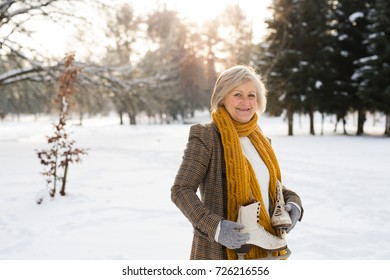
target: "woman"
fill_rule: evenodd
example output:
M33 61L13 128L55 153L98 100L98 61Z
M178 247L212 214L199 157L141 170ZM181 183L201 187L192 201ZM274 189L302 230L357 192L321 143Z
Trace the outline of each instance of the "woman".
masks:
M277 192L276 188L277 182L281 180L281 175L276 157L268 140L262 133L258 126L258 115L264 112L266 108L266 90L259 77L252 68L245 66L234 66L221 73L216 82L211 99L212 123L204 125L199 124L191 127L188 141L181 165L176 176L171 192L172 200L194 226L194 234L190 259L237 259L236 250L247 242L249 238L248 234L240 232L245 226L236 222L239 209L244 204L253 199L260 202L260 225L271 234L276 235L270 221L270 216L274 211ZM299 196L290 190L283 188L284 199L292 221L289 231L294 227L297 220L301 220L303 210ZM252 259L263 258L267 256L265 251L256 246L252 246L245 258ZM196 195L199 188L200 198Z

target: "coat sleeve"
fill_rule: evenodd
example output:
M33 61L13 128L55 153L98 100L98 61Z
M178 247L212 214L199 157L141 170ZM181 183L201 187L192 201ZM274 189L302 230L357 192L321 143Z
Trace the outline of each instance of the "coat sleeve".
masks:
M193 125L190 130L189 139L183 157L182 162L177 173L174 183L171 189L171 198L173 202L189 220L197 233L206 238L210 241L214 241L215 232L219 223L223 218L218 215L212 213L204 204L197 195L198 186L203 182L209 167L212 151L212 138L210 135L210 129L203 125Z

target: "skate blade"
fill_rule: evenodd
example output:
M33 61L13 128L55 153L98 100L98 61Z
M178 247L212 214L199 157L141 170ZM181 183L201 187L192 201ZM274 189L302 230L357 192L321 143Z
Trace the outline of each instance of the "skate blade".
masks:
M263 250L267 252L267 253L280 252L278 251L288 250L288 249L287 245L281 246L283 247L275 248L275 247L271 249L269 248L265 248L261 246L256 242L253 242L249 241L245 244L250 244ZM280 238L279 236L278 238Z
M287 248L283 250L287 251L286 254L278 256L272 256L272 253L270 252L268 253L267 251L268 256L264 258L261 259L264 260L285 260L291 255L291 251Z
M291 255L291 251L287 248L283 250L287 251L286 252L286 254L279 256L272 256L272 253L274 252L267 252L267 257L261 258L257 258L252 260L285 260ZM245 257L246 254L244 253L239 253L238 255L237 253L238 259L239 260L246 260ZM273 251L276 252L280 252L278 251Z
M273 224L273 228L275 229L285 229L285 230L291 226L293 224L289 223L284 223L286 224L279 224L274 226Z

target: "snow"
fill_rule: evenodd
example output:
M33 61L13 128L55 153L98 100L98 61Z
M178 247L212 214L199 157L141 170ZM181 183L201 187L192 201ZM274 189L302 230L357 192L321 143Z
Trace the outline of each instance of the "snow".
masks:
M370 39L374 39L380 36L383 36L384 35L383 32L379 32L381 33L374 33L370 34L367 36L369 40Z
M318 79L315 83L315 88L317 89L322 88L320 87L324 84L320 81Z
M349 52L348 52L344 50L343 50L339 52L341 53L340 54L344 57L348 57L349 56Z
M344 34L341 34L338 38L339 41L342 41L348 39L348 35Z
M359 18L363 18L364 16L363 12L357 11L359 12L355 12L349 16L349 20L352 24L354 22Z
M106 260L185 260L189 257L192 235L191 225L170 200L170 190L186 144L190 125L174 124L169 125L141 124L136 126L118 125L118 119L114 116L84 120L83 126L71 125L70 130L78 148L88 148L88 154L81 163L70 167L66 197L47 198L40 206L35 203L35 197L44 191L44 178L38 173L42 171L35 150L46 148L45 135L50 134L52 119L42 117L37 120L24 116L21 121L6 120L0 123L0 198L0 260L68 260ZM347 260L390 259L390 210L388 206L390 174L388 170L390 155L390 139L379 136L343 136L339 125L337 134L332 133L335 124L326 119L323 136L308 136L308 118L295 118L295 137L286 136L287 126L283 119L264 116L259 120L264 133L271 138L282 168L283 182L301 196L305 210L303 219L287 237L293 260ZM381 118L374 127L369 119L364 129L372 134L383 134L383 123ZM353 133L355 120L349 117L347 130ZM206 122L210 119L207 113L194 122ZM316 115L317 132L321 118Z
M373 68L372 66L368 65L363 65L365 66L361 67L355 71L353 75L351 76L351 80L355 81L362 77L365 74L363 73L371 72Z
M375 61L378 60L379 56L377 55L372 55L372 56L360 58L358 61L358 62L363 64L371 61Z

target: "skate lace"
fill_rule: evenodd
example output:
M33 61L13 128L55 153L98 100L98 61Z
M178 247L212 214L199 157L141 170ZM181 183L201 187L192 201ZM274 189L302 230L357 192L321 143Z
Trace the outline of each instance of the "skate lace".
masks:
M260 203L257 203L257 223L258 227L260 227L265 228L261 225L260 224ZM279 207L279 209L275 210L275 215L279 215L278 216L282 215L282 210L280 209L280 205L278 205ZM272 238L277 237L266 230L264 230L265 234L269 235L267 236L271 236L274 237Z
M277 204L274 211L274 215L277 216L281 216L282 214L282 210L281 206L279 202L279 200L277 200L277 201L276 205Z

